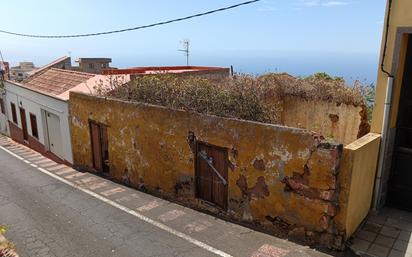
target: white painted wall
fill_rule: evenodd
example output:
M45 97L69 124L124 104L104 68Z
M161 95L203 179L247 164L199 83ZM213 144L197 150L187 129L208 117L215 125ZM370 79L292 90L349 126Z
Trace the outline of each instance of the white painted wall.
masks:
M39 138L39 142L47 147L48 147L46 123L45 124L44 110L58 116L60 120L60 129L62 137L62 158L71 163L73 163L69 122L68 104L67 101L33 91L10 82L5 82L6 95L6 99L5 103L9 119L12 120L11 109L10 103L12 102L16 105L16 109L19 125L18 123L19 128L22 128L21 123L21 119L19 111L19 107L23 107L26 111L27 127L29 135L32 136L32 130L30 122L30 113L36 115Z
M5 109L5 114L4 114L0 112L0 134L1 134L9 136L9 130L7 114L7 109L6 111ZM6 109L6 101L5 92L4 90L4 93L2 89L0 89L0 98L3 98L4 104L4 108Z

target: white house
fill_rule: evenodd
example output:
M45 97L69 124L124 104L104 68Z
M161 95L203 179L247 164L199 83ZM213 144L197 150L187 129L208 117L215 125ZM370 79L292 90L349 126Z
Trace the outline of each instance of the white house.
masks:
M0 87L0 134L6 135L9 136L9 128L8 123L7 112L5 102L6 102L5 97L5 91L4 89ZM1 80L0 82L1 84Z
M8 120L8 125L11 139L24 144L58 162L69 164L73 163L69 117L69 92L76 91L87 93L93 93L96 86L110 86L112 82L113 76L107 75L99 75L62 69L48 68L33 75L21 83L9 81L5 81L5 99L4 103ZM130 76L120 75L116 75L121 79L116 79L117 83L125 83L130 81Z
M96 76L91 74L52 68L40 73L36 74L25 81L21 84L16 82L6 81L5 86L6 95L4 103L8 118L8 122L11 138L30 147L43 154L59 162L71 164L73 160L72 157L68 107L67 97L58 97L62 94Z

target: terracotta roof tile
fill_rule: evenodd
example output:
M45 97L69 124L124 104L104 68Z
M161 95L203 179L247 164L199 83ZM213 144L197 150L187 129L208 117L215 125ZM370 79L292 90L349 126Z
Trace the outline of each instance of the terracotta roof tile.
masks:
M24 85L32 89L57 96L71 89L95 76L94 74L79 72L75 71L52 68L44 72L35 76L29 78L23 82Z

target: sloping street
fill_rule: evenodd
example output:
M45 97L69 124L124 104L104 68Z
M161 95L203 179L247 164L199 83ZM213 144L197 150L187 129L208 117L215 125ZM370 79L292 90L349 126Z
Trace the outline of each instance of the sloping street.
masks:
M7 138L0 137L0 222L8 227L7 237L16 245L17 250L21 256L85 256L89 257L122 256L253 256L327 256L314 250L233 224L122 186L87 173L80 173L66 166L58 164L27 148L14 142Z

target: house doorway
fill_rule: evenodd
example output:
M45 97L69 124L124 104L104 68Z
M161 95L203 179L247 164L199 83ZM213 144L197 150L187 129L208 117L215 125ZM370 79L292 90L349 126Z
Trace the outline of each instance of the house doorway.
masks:
M227 149L200 142L197 142L196 157L196 170L195 174L196 178L196 194L198 198L216 205L223 209L227 210L228 188L228 154Z
M47 139L48 145L47 143L48 150L58 157L63 159L63 154L62 139L60 121L60 117L52 113L45 111L47 134Z
M23 136L24 141L28 141L29 138L28 137L27 121L26 117L26 113L24 108L20 107L19 110L20 110L20 114L22 126Z
M412 40L409 39L408 42L406 54L405 65L401 90L396 128L395 146L393 156L390 177L389 176L388 188L387 205L392 207L412 211Z
M103 124L94 121L90 121L90 134L92 150L93 162L93 167L96 171L106 173L110 173L109 158L108 143L107 126Z

